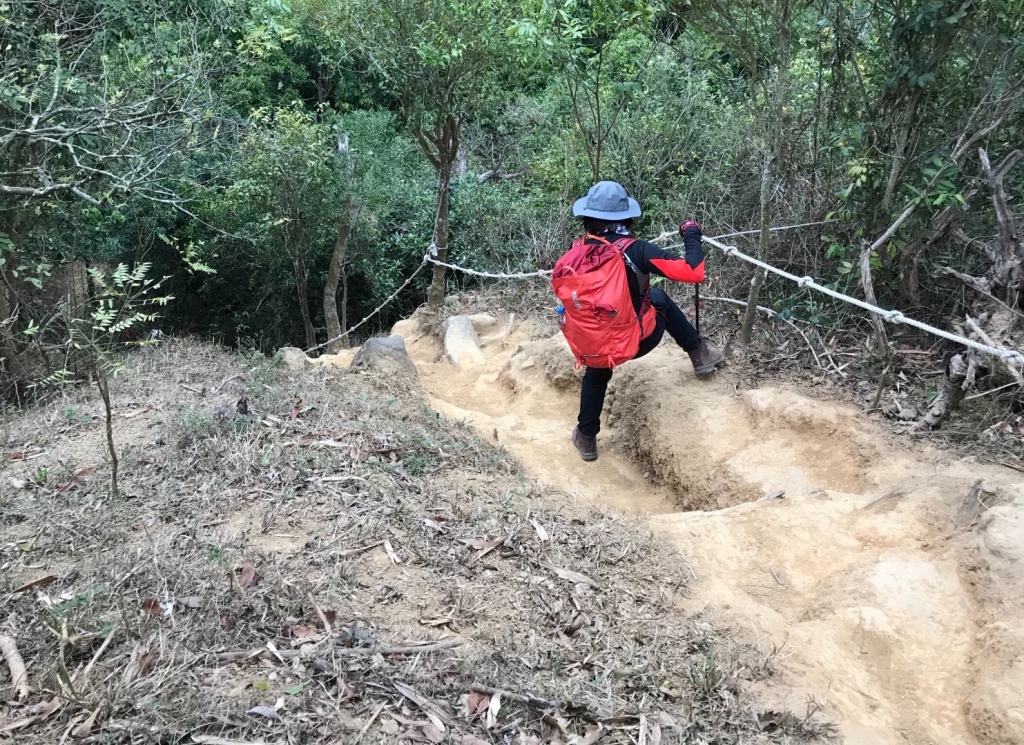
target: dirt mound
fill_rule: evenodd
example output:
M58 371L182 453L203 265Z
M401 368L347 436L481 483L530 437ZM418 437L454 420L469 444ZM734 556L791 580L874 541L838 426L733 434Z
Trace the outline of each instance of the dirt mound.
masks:
M523 372L535 367L542 372L547 382L556 389L570 391L579 390L584 370L575 368L575 360L563 335L559 333L554 336L522 343L501 370L500 381L516 393L518 382Z
M703 381L686 374L688 365L677 350L663 346L647 357L622 367L613 379L607 421L611 427L609 441L617 444L634 460L644 464L650 476L672 488L681 510L713 510L732 506L778 491L808 493L823 489L858 493L863 487L861 469L872 446L856 428L854 412L807 399L785 390L763 389L734 393L717 380Z
M1024 615L1024 486L1020 486L1016 497L1007 504L992 507L983 517L973 555L964 565L966 578L980 607L978 645L974 661L975 677L973 691L968 702L968 716L973 731L982 742L996 744L1024 742L1024 628L1019 621Z

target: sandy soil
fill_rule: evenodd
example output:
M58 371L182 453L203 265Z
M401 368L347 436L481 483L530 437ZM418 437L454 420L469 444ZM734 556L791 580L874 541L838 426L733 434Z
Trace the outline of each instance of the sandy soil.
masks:
M1024 480L1020 472L930 451L909 451L852 406L812 400L793 389L742 390L726 371L708 381L697 380L681 351L665 346L617 371L608 405L611 423L599 436L600 459L583 464L568 439L578 408L570 359L559 338L532 342L525 328L483 348L485 363L455 371L442 357L440 343L411 320L397 324L435 409L475 425L483 436L502 442L539 481L577 502L650 515L656 533L689 560L697 577L688 603L694 610L704 608L766 649L776 648L781 675L757 695L764 701L801 710L808 701L823 708L850 744L1024 743ZM978 479L984 480L979 516L958 527L955 520L965 496ZM785 497L757 501L781 489Z

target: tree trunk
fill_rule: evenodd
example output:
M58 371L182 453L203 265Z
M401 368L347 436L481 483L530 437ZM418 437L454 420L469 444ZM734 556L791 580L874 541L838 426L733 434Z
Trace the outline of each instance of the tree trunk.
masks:
M593 183L598 183L600 180L600 175L603 144L603 129L601 107L601 79L603 63L603 57L604 45L602 44L598 53L598 62L594 90L595 108L595 156L593 166Z
M451 153L440 153L439 159L441 166L437 174L437 194L436 198L437 210L434 231L434 244L436 248L436 258L441 262L447 261L447 254L449 234L449 214L451 170ZM431 284L428 289L427 299L429 308L436 311L443 303L445 292L445 283L446 267L434 265Z
M336 224L336 231L334 249L328 271L323 297L323 304L328 340L327 353L334 354L340 349L347 346L347 337L339 338L346 330L347 320L344 313L344 304L347 300L347 279L343 299L342 320L339 322L339 310L337 300L337 292L339 280L344 273L348 242L351 231L351 225L346 216Z
M306 342L306 347L310 348L316 345L316 341L315 330L312 321L309 307L308 296L308 282L303 262L300 257L295 257L294 262L295 274L299 304L305 330Z
M769 206L771 189L772 152L766 148L763 166L760 190L760 232L757 258L763 261L767 259L770 242L770 217ZM759 293L766 276L766 271L760 268L756 268L749 293L740 336L741 343L745 345L751 343L753 326L756 316Z
M436 179L436 213L433 237L433 243L437 261L446 261L448 257L450 189L453 168L459 152L461 120L452 115L437 119L433 131L414 127L413 133L423 151L435 169ZM427 293L428 308L432 311L438 310L444 299L445 291L445 267L434 264L432 272L432 280Z
M953 233L954 226L961 221L965 213L960 207L948 207L932 217L928 231L912 240L899 252L897 259L899 275L901 304L907 307L921 306L920 290L919 265L921 260L939 240ZM972 190L963 195L965 203L969 204L977 190Z
M0 357L6 358L6 365L0 365L0 373L14 374L15 370L17 351L15 340L16 329L14 322L14 315L17 304L12 292L9 287L9 280L13 271L14 255L12 251L0 265Z
M1004 187L1004 178L1022 157L1022 152L1018 150L1011 152L996 167L992 167L987 153L983 148L979 148L979 156L985 171L998 226L998 235L997 250L989 252L995 266L989 271L996 284L1002 285L1004 292L1004 301L1010 308L1018 308L1024 283L1024 257L1021 250L1021 241Z
M873 285L870 257L875 251L872 246L865 243L860 254L861 284L866 301L873 305L877 306L878 304ZM888 340L883 319L874 312L869 315L869 320L874 330L874 334L872 338L870 351L880 356L888 357Z
M20 241L17 231L18 213L13 210L0 210L0 229L6 234L12 245L8 249L0 262L0 356L7 358L7 372L13 372L18 352L16 341L17 330L13 321L14 316L18 309L19 304L14 287L18 245Z
M923 89L917 88L913 93L905 108L900 128L897 134L896 147L894 154L889 176L880 209L887 217L897 185L903 172L905 160L905 153L910 133L915 123L915 115L918 103L921 97Z
M118 478L118 458L113 437L112 412L107 375L101 363L96 365L94 369L97 384L105 410L105 428L107 444L111 462L111 496L116 499L119 495Z
M782 108L786 91L792 32L792 4L786 1L782 7L778 22L778 32L777 45L778 53L775 83L769 107L767 133L760 194L760 226L761 230L757 258L767 262L770 240L770 213L771 183L773 163L782 151L783 128L781 124ZM765 270L757 269L752 282L740 336L741 343L749 344L752 337L752 328L757 315L757 308L760 290L766 275Z
M347 266L343 263L341 270L342 298L340 308L340 325L343 330L348 330L347 315L347 307L349 292L349 288L347 272ZM351 336L345 336L342 340L342 347L347 348L351 345Z
M966 352L954 355L949 361L942 390L936 397L925 416L919 421L919 425L933 429L941 427L949 415L955 411L964 398L968 386L973 379L976 362L976 356L972 349Z

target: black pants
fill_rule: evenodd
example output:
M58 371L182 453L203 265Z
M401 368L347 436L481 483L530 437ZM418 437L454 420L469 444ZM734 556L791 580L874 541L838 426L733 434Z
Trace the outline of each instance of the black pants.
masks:
M643 357L659 345L666 331L685 352L695 351L700 346L700 337L676 303L662 289L652 288L647 295L656 312L656 326L652 333L641 340L636 358ZM583 378L581 394L580 413L578 418L579 430L584 435L597 435L600 430L600 419L607 387L613 373L611 369L588 367Z

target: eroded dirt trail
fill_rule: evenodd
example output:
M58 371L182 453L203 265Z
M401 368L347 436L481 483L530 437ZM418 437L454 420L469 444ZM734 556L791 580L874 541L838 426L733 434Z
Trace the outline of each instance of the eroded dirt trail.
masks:
M487 364L455 372L442 355L441 345L434 337L419 335L411 324L397 329L405 337L409 353L416 363L420 378L435 408L450 417L471 422L487 437L495 439L516 455L538 480L565 493L576 504L600 506L631 512L667 513L677 510L670 489L654 487L645 482L640 468L622 457L605 458L590 464L583 463L565 434L571 430L577 404L573 397L552 389L545 381L543 371L537 367L521 372L519 385L531 387L529 395L522 387L517 393L499 378L523 339L518 335L508 338L505 344L482 348Z
M397 325L435 407L450 417L465 419L512 451L539 481L565 493L575 503L652 514L652 528L690 561L696 577L689 602L692 610L705 609L767 651L775 647L778 675L758 694L761 701L802 712L809 699L821 706L851 744L1019 742L1024 713L1012 697L1023 668L994 661L1017 649L991 613L992 597L977 594L978 570L999 557L968 530L957 530L952 519L974 481L984 479L992 501L1009 506L1010 536L1024 535L1024 489L1019 472L946 458L937 453L901 451L857 410L779 389L739 391L727 375L699 382L680 351L666 346L616 372L610 402L612 423L599 436L600 460L583 464L568 439L579 403L559 338L531 342L522 331L482 349L486 363L456 372L442 356L440 343L408 321ZM1020 607L1020 587L1015 595L997 594L998 605ZM785 498L757 501L761 496L784 489Z

